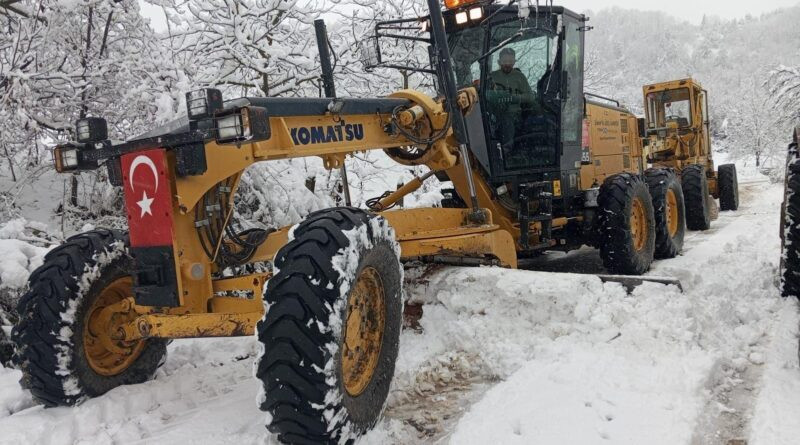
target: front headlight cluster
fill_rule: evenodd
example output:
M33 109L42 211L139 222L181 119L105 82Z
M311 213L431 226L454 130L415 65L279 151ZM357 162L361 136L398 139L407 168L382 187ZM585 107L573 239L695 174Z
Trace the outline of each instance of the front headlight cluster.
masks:
M216 113L223 109L223 101L221 91L217 89L207 88L186 93L186 103L188 116L190 120L195 120L211 118Z
M93 143L102 141L107 139L107 124L105 119L97 117L87 117L77 121L75 125L77 141L81 143Z
M264 140L270 138L270 131L269 120L265 108L259 107L249 106L232 110L221 115L218 115L216 119L216 126L217 142L222 143L232 143L255 140Z
M58 146L54 148L53 153L54 162L56 171L60 173L69 171L76 170L79 164L79 155L77 147L70 145L64 145L62 146Z

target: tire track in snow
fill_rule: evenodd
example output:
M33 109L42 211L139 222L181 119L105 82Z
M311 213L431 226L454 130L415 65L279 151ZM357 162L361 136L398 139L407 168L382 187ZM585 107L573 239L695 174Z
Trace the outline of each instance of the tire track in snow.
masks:
M748 436L755 403L761 384L764 360L763 353L753 351L746 359L726 357L718 359L707 378L704 390L707 397L696 423L691 442L698 445L745 443ZM769 185L767 181L740 183L740 208L735 212L721 212L718 220L714 221L710 230L702 232L689 232L693 235L687 238L683 256L705 256L709 259L705 267L704 274L715 274L718 263L713 259L726 255L736 256L736 252L725 252L720 239L729 239L735 234L755 232L744 227L755 228L764 235L757 241L762 242L777 237L778 224L777 211L774 207L781 204L768 193ZM656 264L652 273L659 274L659 270L668 270L674 273L679 268L671 265L676 259L664 263ZM759 350L767 346L769 336L761 335L751 343L751 349ZM769 268L762 271L741 271L745 276L749 272L768 274L775 271ZM697 274L696 270L685 270L675 275L688 275ZM699 284L693 279L687 291ZM764 221L765 215L771 215L773 220ZM744 281L742 290L748 289Z

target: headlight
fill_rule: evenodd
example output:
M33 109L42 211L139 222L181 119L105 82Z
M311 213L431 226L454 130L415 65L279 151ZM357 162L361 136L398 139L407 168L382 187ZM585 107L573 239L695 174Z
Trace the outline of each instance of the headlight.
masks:
M482 12L482 8L480 7L476 7L469 10L469 16L470 20L474 21L479 20L481 19L483 14Z
M230 143L246 141L256 141L269 139L270 135L270 130L269 119L265 108L251 106L233 110L217 117L216 124L217 142L222 143Z
M217 89L209 89L211 88L193 91L186 94L187 113L190 120L194 120L210 118L216 113L223 109L223 101L221 91Z
M62 172L74 170L78 167L79 161L77 148L68 146L59 146L54 149L53 154L56 171L60 173Z
M218 133L218 140L239 140L246 136L246 133L249 133L249 124L246 129L242 124L242 114L234 114L217 119ZM248 120L246 117L244 120Z
M456 12L455 19L457 24L461 25L467 23L468 20L468 16L466 11L462 11L457 13Z
M97 117L89 117L78 120L75 125L77 141L81 143L93 143L102 141L107 139L107 124L105 119Z

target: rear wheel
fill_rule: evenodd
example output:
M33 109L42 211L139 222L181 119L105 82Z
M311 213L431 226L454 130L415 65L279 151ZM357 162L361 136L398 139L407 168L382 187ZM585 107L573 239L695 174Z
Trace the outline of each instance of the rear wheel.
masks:
M739 204L738 178L735 164L726 164L718 167L718 182L719 194L720 210L725 211L734 211L738 209Z
M684 168L681 173L681 182L685 200L686 218L686 225L689 230L707 230L710 228L711 216L709 201L709 191L708 182L704 166L699 164L694 164Z
M601 187L598 198L599 213L598 220L600 253L606 268L611 273L631 275L641 275L649 269L654 257L655 243L655 224L652 200L646 184L640 177L625 172L607 178Z
M145 339L129 342L121 341L116 333L121 325L134 319L137 314L132 308L133 296L130 272L133 262L127 254L127 236L117 231L98 230L70 237L67 242L47 254L43 265L32 273L29 281L30 291L21 298L18 307L19 321L12 331L12 337L17 349L15 360L23 372L22 385L30 389L34 397L48 406L74 405L90 397L98 396L120 385L140 383L151 378L166 357L166 341L161 339Z
M385 404L394 371L402 319L402 271L399 260L399 249L392 229L383 218L356 209L341 208L314 213L294 230L292 240L278 252L275 260L276 274L268 281L264 296L268 309L256 328L263 352L256 361L256 376L263 382L259 408L269 413L266 427L285 443L344 443L361 435L377 422Z
M656 230L656 237L655 258L673 258L681 252L684 240L686 228L684 198L681 185L676 175L672 169L660 168L646 170L645 176L649 191L652 197Z

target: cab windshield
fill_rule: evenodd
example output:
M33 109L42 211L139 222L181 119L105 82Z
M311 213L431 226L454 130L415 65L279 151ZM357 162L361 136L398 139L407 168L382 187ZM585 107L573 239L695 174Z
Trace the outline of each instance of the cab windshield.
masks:
M680 88L682 89L668 90L648 93L647 98L647 107L648 119L650 128L662 128L667 127L668 123L676 123L679 128L691 127L692 123L690 93L688 88Z
M519 20L493 26L486 41L486 29L481 27L468 28L450 36L450 49L458 88L476 86L481 94L483 109L486 113L492 146L499 146L503 164L507 170L556 165L557 159L560 79L553 68L557 63L558 37L554 32L535 28L532 22L529 28L523 28L523 34L481 61L480 57L490 48L495 48L521 31Z

